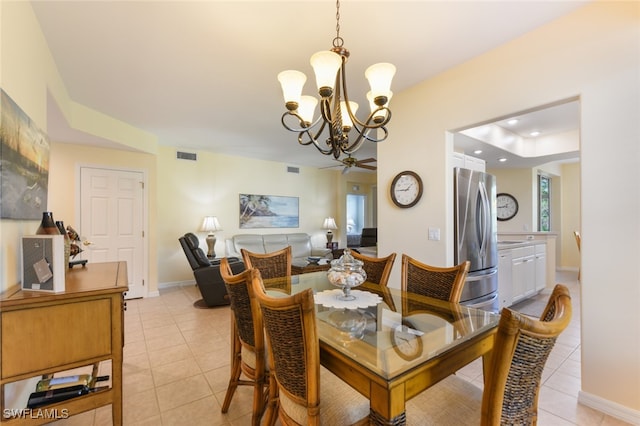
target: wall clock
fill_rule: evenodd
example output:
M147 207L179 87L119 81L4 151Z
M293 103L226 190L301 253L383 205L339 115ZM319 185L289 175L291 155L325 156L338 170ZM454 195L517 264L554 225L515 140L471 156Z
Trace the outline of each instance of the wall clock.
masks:
M418 174L412 171L403 171L395 176L391 184L390 191L391 198L395 205L401 208L410 208L417 204L421 197L423 192L423 186L422 181Z
M501 193L496 195L497 207L497 220L502 221L510 220L517 214L518 210L518 203L515 197L510 194L506 193Z
M400 324L391 330L391 338L394 351L402 358L406 360L412 360L418 357L423 352L423 342L420 336L421 333L404 324Z

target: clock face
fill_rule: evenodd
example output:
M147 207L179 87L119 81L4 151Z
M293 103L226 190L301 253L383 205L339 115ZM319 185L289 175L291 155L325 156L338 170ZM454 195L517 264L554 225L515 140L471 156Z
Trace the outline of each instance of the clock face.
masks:
M501 221L505 221L511 219L517 214L518 210L518 203L516 199L511 195L506 193L502 193L496 195L497 209L497 219Z
M422 334L403 324L404 325L399 325L392 329L392 337L393 347L396 353L405 360L411 360L416 358L422 353L423 347L423 343L421 338L418 334Z
M400 173L393 179L390 190L390 194L393 202L399 207L406 208L414 206L420 199L423 191L421 178L414 172L409 171L405 171Z

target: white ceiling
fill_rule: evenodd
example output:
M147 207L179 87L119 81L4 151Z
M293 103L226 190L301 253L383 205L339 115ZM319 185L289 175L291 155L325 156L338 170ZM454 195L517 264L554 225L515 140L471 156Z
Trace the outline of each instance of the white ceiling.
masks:
M284 69L299 69L308 75L305 94L315 94L315 85L308 59L316 51L329 49L335 34L335 1L269 1L69 1L43 0L31 2L70 97L74 101L156 135L160 144L186 150L201 150L285 162L294 165L323 167L336 164L331 158L320 155L314 148L298 146L296 135L285 130L279 121L285 109L276 75ZM519 1L379 1L343 0L340 9L340 34L351 54L347 68L349 94L367 110L363 95L368 89L363 70L375 62L392 62L398 67L391 90L397 93L545 24L582 6L587 1ZM70 129L51 102L47 133L53 141L113 145L109 142ZM370 144L358 152L357 158L375 157L375 145Z
M572 99L555 104L543 106L528 111L517 113L488 122L478 124L454 133L454 150L485 160L488 168L529 168L555 161L564 162L574 162L579 160L580 106L579 100ZM472 137L474 129L482 134L488 125L494 125L503 130L498 134L500 139L515 137L530 144L544 143L545 139L564 133L566 138L574 138L576 149L568 149L553 155L529 156L520 156L512 151L501 149L500 146L509 146L508 142L490 137L485 139ZM531 136L532 131L540 132L539 136ZM517 124L510 123L510 119L517 119ZM506 162L498 161L502 157ZM476 150L482 152L476 155Z

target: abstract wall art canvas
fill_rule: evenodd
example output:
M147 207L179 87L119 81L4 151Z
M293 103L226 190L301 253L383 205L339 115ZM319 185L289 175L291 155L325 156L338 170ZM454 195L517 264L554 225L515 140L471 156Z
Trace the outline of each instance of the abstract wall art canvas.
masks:
M48 180L50 145L47 135L38 129L32 121L8 95L2 89L0 105L0 218L7 219L18 219L22 220L41 219L42 213L47 207Z

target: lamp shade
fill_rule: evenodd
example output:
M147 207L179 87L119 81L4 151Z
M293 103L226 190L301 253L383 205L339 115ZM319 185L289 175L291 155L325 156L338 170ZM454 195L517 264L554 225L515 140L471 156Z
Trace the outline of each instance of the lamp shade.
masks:
M342 124L343 128L351 129L353 127L353 123L349 114L345 100L340 102L341 108L341 112ZM349 101L349 106L354 117L359 106L356 102Z
M333 230L338 229L334 218L332 217L328 217L324 219L323 228L324 229Z
M222 229L217 217L211 216L206 216L203 221L200 230L202 232L209 232L211 233L217 231L221 231Z
M330 51L320 51L311 56L310 62L314 70L318 90L324 87L328 87L334 89L336 77L338 70L342 64L342 60L341 56L334 52Z
M312 123L314 114L318 101L315 97L309 96L300 96L300 102L298 108L298 113L306 123Z
M278 74L278 79L281 85L285 103L292 102L299 103L303 87L306 81L306 77L304 73L294 70L287 70Z
M389 97L391 82L396 71L396 67L389 63L380 63L370 66L365 72L365 76L368 80L370 85L373 98L381 96Z

